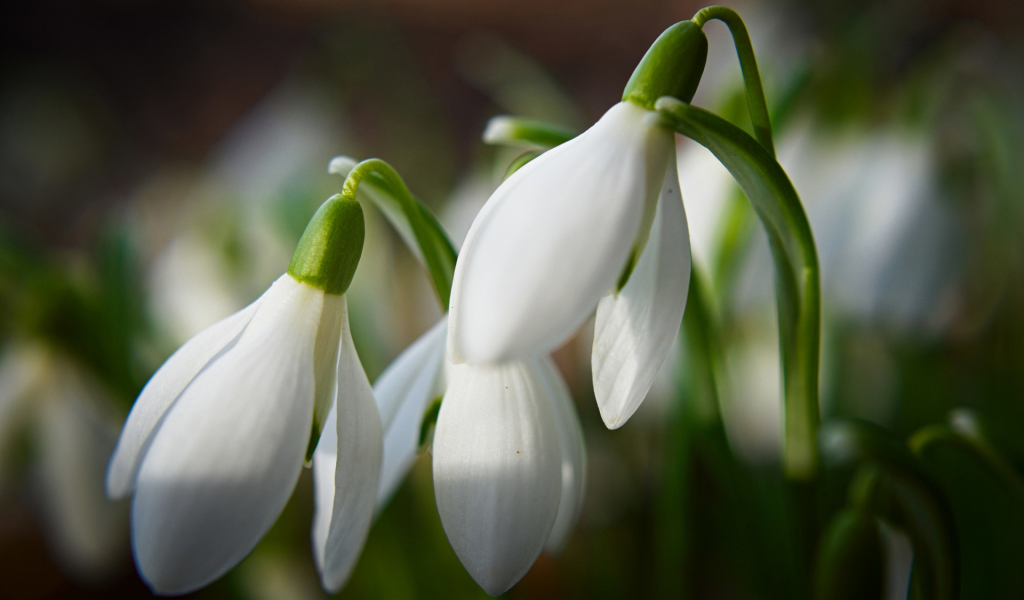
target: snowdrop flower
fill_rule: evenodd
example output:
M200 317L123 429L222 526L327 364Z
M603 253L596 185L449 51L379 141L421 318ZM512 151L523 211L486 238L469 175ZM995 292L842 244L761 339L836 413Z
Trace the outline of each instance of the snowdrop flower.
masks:
M330 514L326 536L315 536L315 554L325 586L335 588L347 575L347 566L363 545L372 515L381 455L380 421L371 391L352 344L344 295L362 252L363 216L358 203L338 195L324 203L308 225L287 271L252 305L198 333L170 358L147 383L129 416L107 471L107 492L114 499L134 493L132 513L134 554L139 571L155 593L180 595L207 585L242 560L272 525L290 497L305 461L316 445L329 411L337 411L336 427L323 433L325 443L335 440L338 468L331 481L339 486L332 506L317 506L317 512Z
M482 365L448 363L448 386L437 421L432 450L436 502L447 537L464 566L479 585L492 597L504 593L524 576L543 549L558 550L563 547L578 518L585 485L585 455L581 430L567 387L549 357L537 359Z
M652 47L627 86L623 101L611 108L596 124L578 137L541 155L508 178L493 194L472 224L455 270L450 308L449 332L453 361L482 364L544 356L559 346L597 309L593 357L594 387L603 420L609 428L618 428L631 416L646 395L680 325L688 288L690 261L687 227L676 174L674 134L661 123L650 98L668 94L689 100L695 91L707 52L707 39L693 23L683 22L667 30ZM688 59L665 69L665 54Z

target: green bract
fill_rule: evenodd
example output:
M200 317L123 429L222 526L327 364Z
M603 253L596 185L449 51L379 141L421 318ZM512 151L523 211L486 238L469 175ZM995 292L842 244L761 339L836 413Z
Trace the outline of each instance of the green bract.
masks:
M308 224L300 240L287 271L294 279L333 294L343 294L349 286L360 258L364 239L364 219L362 209L358 202L336 194L323 203Z
M520 145L537 146L543 148L550 148L566 142L575 137L578 133L568 128L537 120L504 115L500 115L491 118L483 135L483 142L490 144Z
M631 102L653 111L655 102L662 96L671 96L687 102L691 101L697 88L705 66L708 50L707 39L699 26L690 21L683 21L672 26L663 32L650 48L636 68L624 90L622 100Z

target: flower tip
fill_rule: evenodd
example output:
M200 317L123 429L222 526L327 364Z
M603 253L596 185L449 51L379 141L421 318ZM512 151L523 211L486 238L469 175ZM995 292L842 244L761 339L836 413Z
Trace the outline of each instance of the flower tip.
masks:
M331 159L328 166L328 173L346 177L357 164L356 160L348 156L340 155Z
M513 141L513 120L510 116L501 115L490 118L482 135L484 143L493 145L500 144L506 144Z
M165 571L158 570L154 572L153 566L144 566L136 552L135 560L140 577L149 589L157 596L178 596L193 592L209 584L213 580L197 582L188 578L176 577Z

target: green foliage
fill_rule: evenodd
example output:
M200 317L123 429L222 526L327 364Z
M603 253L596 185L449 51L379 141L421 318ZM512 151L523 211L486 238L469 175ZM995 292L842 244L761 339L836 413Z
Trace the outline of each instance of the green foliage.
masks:
M914 435L910 444L949 499L960 536L962 552L962 585L961 598L965 600L1024 598L1024 572L1020 567L1024 558L1024 482L1008 463L991 448L957 434L947 426L935 425L926 428Z
M882 545L878 525L874 518L857 509L844 509L835 515L823 534L818 553L815 577L815 600L864 600L881 599L883 592L883 570L884 566Z

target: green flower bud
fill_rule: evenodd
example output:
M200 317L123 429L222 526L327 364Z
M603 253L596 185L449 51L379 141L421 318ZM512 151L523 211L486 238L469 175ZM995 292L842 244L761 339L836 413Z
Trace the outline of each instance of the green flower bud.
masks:
M707 39L701 28L691 21L682 21L666 29L652 45L634 71L621 98L653 111L656 100L663 96L671 96L688 103L692 100L704 70L708 51Z
M298 281L311 285L332 294L343 294L349 286L360 258L364 239L364 219L362 209L357 201L336 194L323 203L308 224L301 238L288 268L288 274Z

